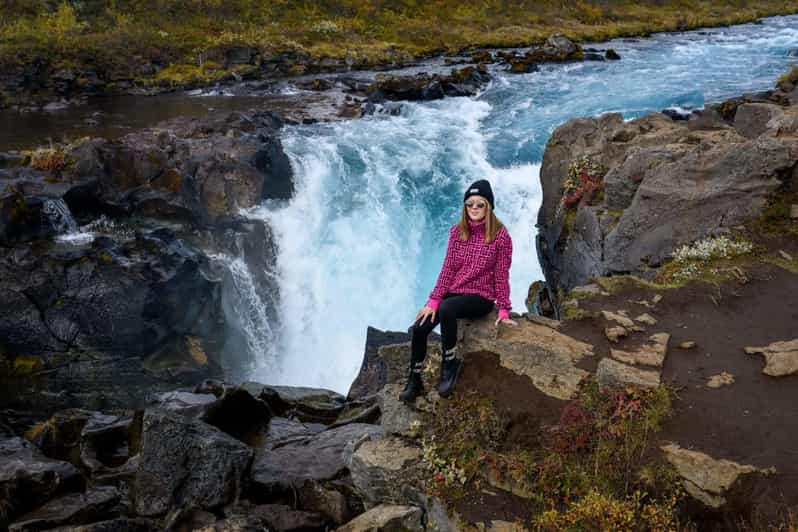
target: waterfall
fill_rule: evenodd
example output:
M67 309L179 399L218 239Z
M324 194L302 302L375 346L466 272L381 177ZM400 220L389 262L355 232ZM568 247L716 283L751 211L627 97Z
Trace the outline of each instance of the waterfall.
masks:
M57 234L69 234L78 232L78 227L67 205L64 200L60 199L49 199L44 201L42 208L43 221L50 225Z

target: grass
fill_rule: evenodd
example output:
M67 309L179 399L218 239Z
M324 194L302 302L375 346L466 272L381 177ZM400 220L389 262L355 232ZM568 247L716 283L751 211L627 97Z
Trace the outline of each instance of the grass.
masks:
M724 1L686 0L665 3L657 0L641 2L624 1L609 3L600 1L564 3L547 0L486 0L479 2L395 0L311 0L259 2L252 0L95 0L89 1L7 0L0 6L0 69L19 72L33 64L48 65L52 71L71 68L80 72L93 71L107 81L132 79L143 85L171 86L211 82L231 72L225 64L225 53L237 47L253 48L261 61L280 60L301 73L306 63L334 57L357 67L368 67L442 53L489 47L509 47L537 43L557 32L577 40L598 41L621 36L639 36L655 32L740 23L766 16L796 12L795 4L782 0L728 0ZM79 78L78 85L90 82Z

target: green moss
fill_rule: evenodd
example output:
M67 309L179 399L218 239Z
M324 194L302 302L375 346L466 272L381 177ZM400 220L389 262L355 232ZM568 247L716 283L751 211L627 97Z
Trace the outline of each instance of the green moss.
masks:
M32 356L19 356L13 359L12 370L14 375L21 376L25 376L33 374L44 369L44 363L41 358Z

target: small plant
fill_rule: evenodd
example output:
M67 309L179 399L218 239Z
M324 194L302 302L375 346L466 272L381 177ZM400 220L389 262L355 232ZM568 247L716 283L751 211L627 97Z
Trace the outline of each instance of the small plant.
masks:
M60 178L64 170L68 168L71 163L69 156L61 149L51 147L49 148L39 148L31 154L30 166L38 170L46 172L56 178Z
M729 258L735 256L749 253L753 250L753 246L750 242L743 240L734 241L725 236L719 237L712 237L697 241L690 245L684 245L677 249L673 254L674 261L678 263L685 263L691 261L709 261L721 258Z
M576 207L584 205L590 205L601 199L604 187L603 178L607 170L594 161L590 156L585 155L572 162L569 166L567 179L563 185L564 190L561 202L566 207Z

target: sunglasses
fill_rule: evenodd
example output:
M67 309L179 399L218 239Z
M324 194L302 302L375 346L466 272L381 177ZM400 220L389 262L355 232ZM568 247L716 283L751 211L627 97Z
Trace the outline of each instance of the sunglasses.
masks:
M466 203L465 201L465 206L469 208L473 208L482 209L486 208L487 204L485 202L477 201L467 201Z

